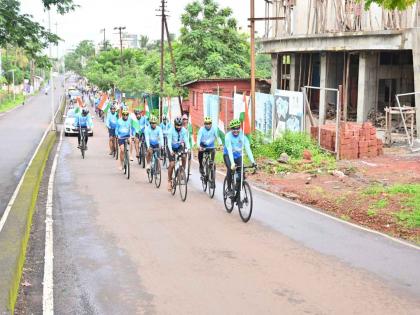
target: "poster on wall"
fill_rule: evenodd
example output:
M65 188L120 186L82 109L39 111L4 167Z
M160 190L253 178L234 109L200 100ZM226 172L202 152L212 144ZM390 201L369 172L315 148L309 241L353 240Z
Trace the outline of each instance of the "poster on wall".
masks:
M275 138L279 136L287 130L297 132L304 131L304 109L303 94L302 92L298 92L281 90L277 90L274 96L273 126L273 137Z
M255 116L256 114L255 125L256 129L267 135L271 135L273 127L273 115L274 99L273 95L269 94L260 93L256 92L256 111Z
M219 121L220 104L219 97L218 95L204 93L203 96L203 116L206 117L211 117L214 123Z

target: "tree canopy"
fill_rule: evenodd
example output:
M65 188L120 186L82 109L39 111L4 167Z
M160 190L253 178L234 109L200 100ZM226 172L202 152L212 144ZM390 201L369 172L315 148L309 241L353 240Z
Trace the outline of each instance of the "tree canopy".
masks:
M416 1L417 0L367 0L365 4L366 8L369 8L372 3L375 3L387 9L392 9L404 10L409 7L413 5Z

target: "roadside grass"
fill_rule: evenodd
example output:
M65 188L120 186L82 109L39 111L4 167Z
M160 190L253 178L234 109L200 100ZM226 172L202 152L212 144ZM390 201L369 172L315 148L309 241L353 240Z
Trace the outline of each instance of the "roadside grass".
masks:
M369 217L375 217L377 215L377 211L373 209L369 208L371 209L368 209L367 214Z
M4 112L10 110L23 103L24 99L25 99L23 95L24 94L17 94L15 100L13 99L13 95L9 95L4 98L0 104L0 112Z
M393 213L398 222L404 226L410 228L420 228L420 184L398 184L388 187L376 184L369 187L363 191L363 194L370 197L381 196L381 198L373 203L369 208L368 213L370 210L372 214L376 210L383 209L388 207L391 199L397 200L401 204L402 210Z

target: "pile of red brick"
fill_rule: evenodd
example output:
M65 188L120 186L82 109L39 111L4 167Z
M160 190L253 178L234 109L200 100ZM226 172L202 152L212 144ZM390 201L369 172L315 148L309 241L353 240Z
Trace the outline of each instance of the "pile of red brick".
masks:
M355 123L341 122L340 127L340 141L339 145L340 159L348 159L369 158L378 156L383 154L383 141L376 138L376 128L370 123L359 124ZM321 125L321 139L320 143L321 147L330 151L335 151L336 143L336 125ZM312 137L318 140L318 127L311 127L311 133Z

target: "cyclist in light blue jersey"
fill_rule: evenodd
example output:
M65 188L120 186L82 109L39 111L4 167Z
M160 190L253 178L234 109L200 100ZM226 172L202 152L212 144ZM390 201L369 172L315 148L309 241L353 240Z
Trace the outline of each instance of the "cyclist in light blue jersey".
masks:
M204 151L209 150L211 151L211 162L214 162L215 152L215 143L217 139L220 146L222 142L218 134L217 128L212 126L212 117L204 117L204 127L200 128L197 138L197 142L199 145L199 154L198 152L199 167L201 176L204 176L204 172L203 159Z
M168 169L168 191L172 191L172 182L171 180L173 171L175 164L175 153L179 152L183 153L182 160L183 167L185 168L186 161L185 150L189 151L190 149L188 135L188 133L186 129L182 127L182 119L178 116L174 121L174 125L168 134L168 140L167 153L170 163Z
M116 129L115 131L118 138L118 142L120 150L120 170L124 169L123 168L124 150L124 145L125 141L127 141L129 145L130 141L130 137L132 133L132 129L131 122L129 118L129 113L127 110L123 110L122 113L122 118L119 119L117 123Z
M113 154L114 143L115 139L115 130L117 125L118 119L118 113L116 112L116 108L113 104L111 107L110 113L107 114L106 121L106 125L108 129L109 135L109 145L110 151L109 155Z
M160 126L162 130L164 141L164 150L166 150L167 145L167 141L168 135L172 127L171 123L168 120L167 116L165 115L163 115L162 120L162 124L161 122Z
M158 127L157 125L158 121L158 117L152 116L150 118L150 127L145 128L145 134L146 144L148 149L146 158L147 164L147 171L151 170L150 169L150 165L151 159L153 153L153 149L161 148L163 145L163 135L162 130L159 125Z
M242 154L243 148L246 153L251 163L256 166L254 158L250 147L250 143L247 137L244 136L241 130L241 122L237 119L233 119L230 123L230 127L231 131L227 133L225 137L224 156L224 160L227 170L227 183L229 188L232 189L232 185L231 181L232 177L232 172L235 172L236 168L242 165ZM238 175L240 176L242 172L238 171ZM229 193L232 194L232 191Z
M76 128L86 129L86 134L85 132L86 138L86 148L85 148L87 151L87 145L89 136L88 135L88 131L93 127L93 123L92 118L89 114L89 110L87 108L83 108L80 114L78 114L75 118L75 120L73 126ZM76 148L80 148L81 134L79 130L78 132L78 147Z

